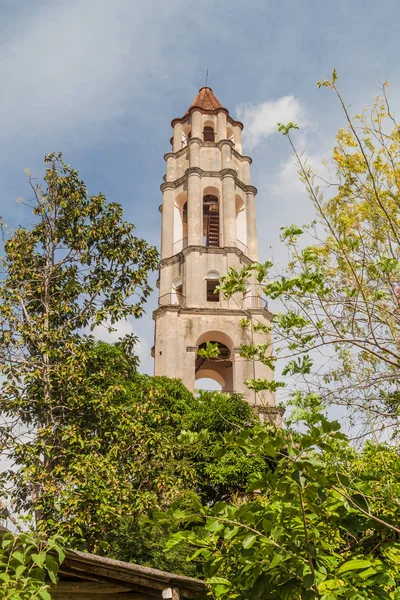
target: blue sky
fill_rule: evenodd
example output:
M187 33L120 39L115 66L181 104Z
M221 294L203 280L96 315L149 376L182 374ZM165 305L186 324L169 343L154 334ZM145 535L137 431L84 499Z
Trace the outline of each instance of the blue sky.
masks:
M275 133L277 121L298 120L303 127L298 139L316 165L330 153L336 131L344 122L333 94L316 88L316 81L328 77L334 67L339 73L339 84L348 104L356 110L371 104L381 82L388 79L392 88L392 104L395 109L400 89L398 24L400 17L400 5L394 0L278 0L161 1L113 0L0 0L0 213L11 228L26 221L23 208L15 199L30 196L24 169L28 167L34 176L43 173L42 158L48 152L62 150L66 161L77 169L93 194L101 191L124 206L126 218L136 224L138 234L157 246L160 238L159 187L166 167L162 156L170 149L170 120L183 114L205 80L205 71L209 64L209 82L220 102L245 123L244 151L253 157L252 181L258 188L258 224L261 260L273 255L283 261L284 255L278 241L280 225L309 220L313 211L297 180L287 141ZM120 329L132 329L141 336L142 369L151 373L152 362L149 355L153 334L151 312L158 300L155 292L144 318Z

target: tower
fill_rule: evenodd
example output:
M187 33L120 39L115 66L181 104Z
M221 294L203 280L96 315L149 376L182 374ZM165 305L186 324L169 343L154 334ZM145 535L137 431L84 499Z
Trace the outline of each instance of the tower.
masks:
M273 415L276 411L273 397L268 391L257 394L243 383L249 379L272 379L272 372L266 365L239 357L241 345L265 342L265 335L251 326L243 327L243 319L268 326L271 316L255 281L249 280L245 294L238 292L228 299L214 292L220 279L232 266L239 270L258 259L255 200L257 189L250 184L251 158L242 154L242 123L234 120L208 87L203 87L183 117L174 119L171 124L173 128L172 151L165 154L166 174L161 188L163 199L160 209L162 216L161 259L159 282L159 305L152 315L155 321L155 341L153 352L155 363L155 375L164 375L181 379L188 389L193 390L197 379L210 378L218 382L224 391L241 393L248 402ZM208 359L198 355L198 350L208 342L218 343L219 358Z

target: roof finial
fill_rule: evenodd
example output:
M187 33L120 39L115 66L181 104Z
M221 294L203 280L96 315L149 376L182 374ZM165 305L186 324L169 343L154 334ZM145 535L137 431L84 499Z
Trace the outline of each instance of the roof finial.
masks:
M207 64L206 76L205 81L205 87L208 87L208 82L209 68L209 64Z

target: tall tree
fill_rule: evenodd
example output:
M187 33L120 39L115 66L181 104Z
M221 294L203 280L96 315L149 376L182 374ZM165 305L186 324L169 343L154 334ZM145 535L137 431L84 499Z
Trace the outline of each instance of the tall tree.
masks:
M9 235L3 225L4 255L1 260L0 299L0 372L4 379L0 393L0 410L5 420L1 430L3 447L16 462L25 453L24 442L31 440L42 441L42 453L34 458L50 476L54 458L63 449L52 445L53 436L63 422L68 420L77 398L71 394L78 384L83 371L76 366L85 364L90 330L99 325L111 330L120 319L142 315L144 302L151 290L147 281L148 271L156 268L158 257L156 249L134 235L134 226L122 220L122 207L116 203L108 203L104 195L90 196L75 170L66 165L60 154L45 156L46 169L43 184L29 176L33 199L25 204L33 212L35 222L30 228L21 226ZM39 517L43 509L42 482L34 480L18 493L21 503L30 498ZM132 336L123 342L131 348L135 340Z
M260 425L250 406L238 397L209 392L194 396L177 380L139 375L123 344L112 345L87 339L83 363L83 349L75 363L75 377L63 383L65 389L59 391L68 401L68 417L58 419L56 426L38 429L33 439L12 447L15 469L9 473L9 479L14 483L11 495L16 507L25 510L40 510L42 520L36 525L49 534L61 535L69 547L110 554L116 557L189 574L199 573L196 566L188 565L182 552L163 555L168 533L180 527L179 513L195 499L211 505L220 500L230 500L245 494L249 475L255 470L265 468L267 458L261 455L246 457L234 449L219 458L215 454L222 448L222 433L238 434L243 428L254 431ZM171 509L178 515L166 523L151 519L151 513ZM51 470L41 458L47 455L51 456Z
M370 431L389 424L398 430L400 408L398 386L400 371L400 188L400 146L399 125L391 111L385 83L382 97L377 98L371 111L351 116L337 87L337 76L334 70L332 80L319 82L319 87L331 88L338 98L347 126L338 132L328 179L320 177L296 149L293 133L297 124L280 125L279 130L289 139L301 178L315 207L316 219L312 224L304 226L293 225L282 228L282 239L288 246L290 259L287 270L283 273L271 262L245 269L240 273L233 271L224 286L227 293L244 288L250 270L255 270L265 295L278 303L280 310L272 321L275 351L268 347L245 348L248 355L275 365L278 358L286 361L285 374L303 377L308 390L319 391L328 402L343 404L357 410L365 425Z

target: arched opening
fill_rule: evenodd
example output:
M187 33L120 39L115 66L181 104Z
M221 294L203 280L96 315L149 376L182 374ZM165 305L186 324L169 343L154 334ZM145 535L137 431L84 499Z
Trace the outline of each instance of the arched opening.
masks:
M175 202L174 213L174 255L187 246L188 232L187 209L187 192L181 192L176 198Z
M200 336L197 342L198 351L207 348L207 342L216 345L218 352L215 352L215 356L206 357L197 351L195 362L195 380L206 378L216 381L221 387L223 391L233 391L233 363L231 358L233 346L232 340L227 335L222 332L215 331L211 331Z
M242 252L247 253L247 234L246 215L245 204L243 200L240 196L236 195L235 197L236 217L237 244L237 246Z
M231 351L234 346L232 339L225 333L217 330L211 330L213 331L208 331L204 333L197 339L196 344L197 347L204 343L213 339L217 342L224 344Z
M208 377L202 376L202 377L196 380L196 389L202 391L222 391L222 384L212 377Z
M227 139L233 142L234 144L234 134L232 129L228 127L227 130Z
M171 304L183 306L184 302L182 301L184 300L183 293L183 285L182 280L180 277L175 279L174 280L172 284L171 299Z
M188 141L191 137L191 127L188 123L184 125L182 129L182 148L186 146Z
M209 125L205 125L203 131L203 138L204 142L215 142L215 134L213 126Z
M207 302L219 302L220 298L219 291L216 290L219 284L220 275L218 271L212 271L207 272L206 279L206 298Z
M210 187L204 189L203 196L203 245L207 247L220 247L220 232L219 199L219 192L217 188Z

